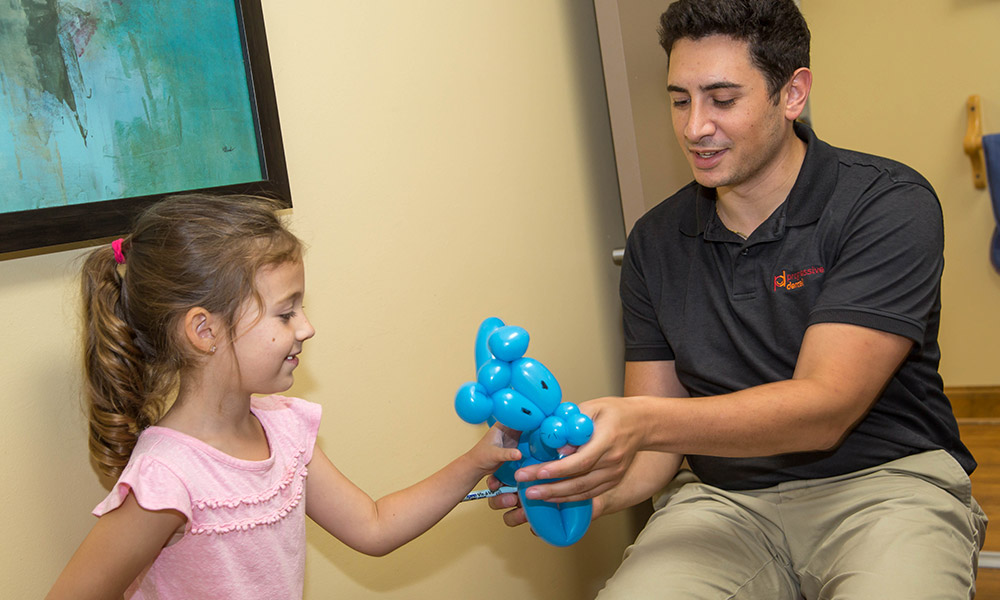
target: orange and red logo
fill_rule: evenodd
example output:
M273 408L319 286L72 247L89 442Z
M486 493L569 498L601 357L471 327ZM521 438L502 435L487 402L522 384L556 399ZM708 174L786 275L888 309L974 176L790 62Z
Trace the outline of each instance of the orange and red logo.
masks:
M781 274L774 277L773 292L780 288L787 290L792 290L805 286L804 278L812 275L823 274L825 270L821 265L817 267L812 267L795 272L789 273L783 270Z

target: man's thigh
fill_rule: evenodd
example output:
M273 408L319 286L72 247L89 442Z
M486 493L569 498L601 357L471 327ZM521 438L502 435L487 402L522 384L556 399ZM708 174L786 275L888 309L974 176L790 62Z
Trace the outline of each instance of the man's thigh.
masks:
M633 545L627 549L621 566L598 596L599 600L668 598L673 599L699 599L788 600L800 598L798 584L791 572L787 551L781 547L781 532L768 516L756 513L757 506L747 506L716 492L714 488L697 483L688 483L672 496L666 506L656 511ZM749 498L751 505L757 500Z
M974 591L975 565L985 530L985 518L968 491L968 478L957 464L943 452L934 456L929 453L905 462L907 469L884 469L856 479L825 486L810 497L800 498L807 509L794 518L789 510L784 510L793 560L800 571L803 595L809 599L876 598L881 600L970 599Z

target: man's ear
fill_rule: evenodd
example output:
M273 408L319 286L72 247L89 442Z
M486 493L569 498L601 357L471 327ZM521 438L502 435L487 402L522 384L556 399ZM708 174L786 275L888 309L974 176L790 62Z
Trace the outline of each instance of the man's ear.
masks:
M201 307L193 307L187 312L183 320L183 326L185 337L192 346L199 351L208 354L214 353L216 348L216 331L221 330L218 318L213 314Z
M808 98L811 90L812 80L812 74L810 69L803 67L796 70L786 86L785 116L789 121L793 121L799 117L805 109Z

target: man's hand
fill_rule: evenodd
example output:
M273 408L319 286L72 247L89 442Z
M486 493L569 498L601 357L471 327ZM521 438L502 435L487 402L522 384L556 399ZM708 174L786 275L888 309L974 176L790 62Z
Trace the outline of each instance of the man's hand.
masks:
M527 523L527 518L524 510L521 506L519 498L517 493L506 493L489 498L488 503L491 509L508 511L503 514L503 520L508 527L516 527ZM592 520L598 518L602 515L605 504L603 495L593 498L592 507ZM495 491L502 485L495 477L490 477L488 481L488 488Z
M567 502L591 499L619 484L626 474L643 442L643 424L634 409L641 400L630 398L602 398L583 403L579 408L594 420L594 434L591 440L582 446L574 453L558 460L524 467L516 472L515 477L518 482L528 482L547 479L561 479L561 481L531 486L525 493L528 498L556 502Z

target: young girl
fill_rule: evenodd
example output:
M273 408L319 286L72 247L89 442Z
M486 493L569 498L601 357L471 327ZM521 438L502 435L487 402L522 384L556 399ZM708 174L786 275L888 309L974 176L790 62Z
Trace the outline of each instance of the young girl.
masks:
M348 480L315 444L320 417L319 405L277 395L290 387L303 345L315 332L303 311L304 279L301 243L279 221L275 204L263 198L189 195L168 198L145 211L131 234L91 253L83 266L86 374L92 456L106 473L119 478L112 492L93 512L99 519L52 588L48 598L252 598L267 599L302 598L306 515L349 546L367 554L384 555L420 535L447 514L485 476L520 453L502 446L502 432L494 427L473 448L424 481L375 501Z

